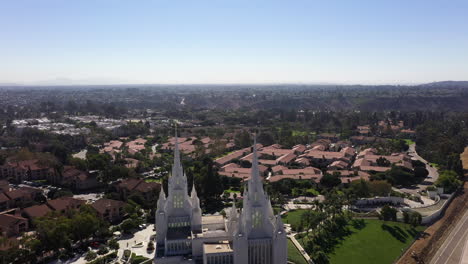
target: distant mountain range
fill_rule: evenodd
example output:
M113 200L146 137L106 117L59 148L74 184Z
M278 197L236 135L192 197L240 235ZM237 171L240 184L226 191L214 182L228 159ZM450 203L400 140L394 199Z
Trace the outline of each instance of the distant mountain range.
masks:
M0 87L15 86L98 86L103 85L107 86L134 85L139 86L164 85L166 84L138 84L138 82L132 82L120 80L104 79L97 79L99 78L77 80L65 78L58 78L56 79L25 83L0 83ZM437 82L434 82L416 85L409 85L389 84L384 86L406 86L411 87L411 86L435 88L468 88L468 81L441 81ZM282 86L292 85L309 86L331 86L335 87L340 86L346 87L347 86L357 86L355 85L325 83L309 83L311 84L281 83ZM236 84L172 84L170 85L195 86L237 86ZM275 86L275 84L251 84L254 86ZM362 87L371 86L377 86L375 85L357 85ZM248 84L238 84L238 86L249 86Z
M423 87L440 88L468 88L468 81L441 81L439 82L435 82L424 84L418 85Z

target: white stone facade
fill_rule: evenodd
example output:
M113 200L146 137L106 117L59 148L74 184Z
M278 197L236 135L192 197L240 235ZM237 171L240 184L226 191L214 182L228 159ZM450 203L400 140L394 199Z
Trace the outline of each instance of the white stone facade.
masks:
M281 217L274 215L270 200L264 189L257 167L258 163L257 151L254 146L252 174L247 186L244 190L243 201L243 209L238 211L234 204L227 219L220 216L202 216L199 200L194 185L190 196L188 195L187 182L180 160L177 138L174 153L174 163L168 185L168 196L161 190L156 213L156 256L154 262L164 264L183 263L224 264L287 264L287 239Z

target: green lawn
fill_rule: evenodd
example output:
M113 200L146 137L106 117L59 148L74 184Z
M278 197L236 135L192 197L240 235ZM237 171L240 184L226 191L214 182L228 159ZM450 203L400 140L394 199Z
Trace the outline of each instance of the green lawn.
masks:
M413 140L409 139L404 139L405 143L408 145L415 144L415 142Z
M308 210L300 209L298 210L296 210L290 211L282 216L282 219L284 223L286 223L291 224L294 230L296 226L300 224L301 216Z
M149 182L147 183L152 182L161 183L161 179L145 179L145 182Z
M365 225L362 229L357 229L351 226L350 228L353 233L345 238L340 244L336 246L333 253L329 254L330 264L350 264L354 263L365 264L392 264L400 255L412 242L419 231L423 231L424 227L411 228L408 224L392 222L384 222L380 220L364 220ZM302 243L301 239L297 240Z
M306 260L304 258L297 248L295 246L289 238L288 240L288 261L294 262L296 264L307 264Z

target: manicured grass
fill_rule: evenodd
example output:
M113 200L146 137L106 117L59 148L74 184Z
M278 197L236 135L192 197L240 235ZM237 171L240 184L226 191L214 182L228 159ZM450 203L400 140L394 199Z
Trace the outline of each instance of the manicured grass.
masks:
M230 188L231 189L227 189L223 191L226 193L240 193L240 191L238 190L234 190Z
M315 196L317 196L321 194L316 190L314 188L310 188L306 190L306 192L311 194Z
M364 220L365 226L361 229L350 227L353 233L345 238L340 245L336 247L333 253L329 254L330 264L350 264L354 263L365 264L369 263L390 264L396 260L413 241L419 232L424 230L423 226L413 228L409 225L403 223L389 222L384 222L380 220Z
M294 262L296 264L307 264L307 263L303 256L289 238L288 241L288 261Z
M298 225L300 224L301 216L308 210L300 209L298 210L296 210L290 211L282 216L282 219L284 223L287 223L292 225L293 229Z
M147 183L152 182L161 183L161 179L145 179L145 182L149 182Z
M409 139L404 139L405 143L408 145L415 144L415 142L413 140Z

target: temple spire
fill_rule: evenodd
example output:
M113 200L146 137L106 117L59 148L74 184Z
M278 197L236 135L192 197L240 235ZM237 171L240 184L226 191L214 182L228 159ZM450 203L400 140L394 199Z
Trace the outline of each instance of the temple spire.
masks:
M197 196L197 194L195 186L195 182L193 180L193 186L192 187L191 194L192 198Z
M181 164L179 147L178 143L177 126L175 128L175 137L174 156L174 163L172 171L172 176L181 177L183 173L183 170Z
M256 135L254 135L253 156L251 170L251 177L248 184L248 189L249 193L260 192L263 194L263 188L262 183L260 177L258 165L258 159L257 148Z

